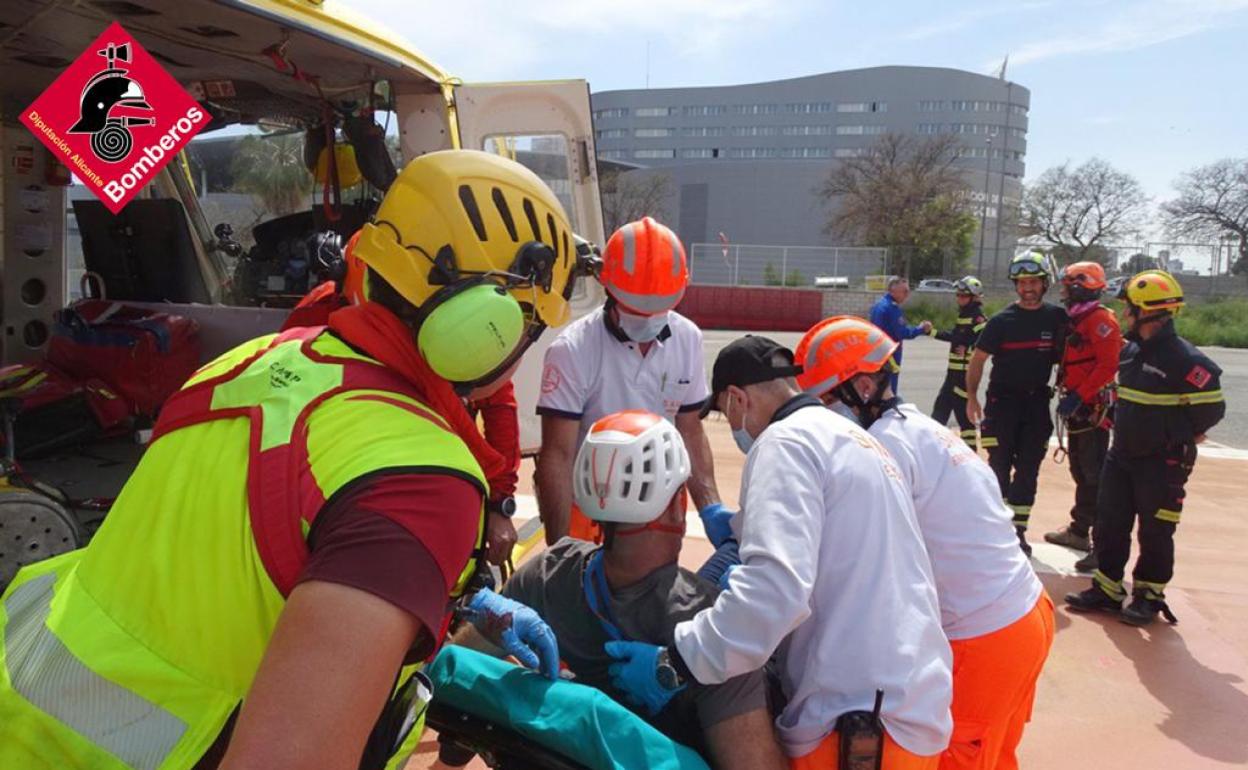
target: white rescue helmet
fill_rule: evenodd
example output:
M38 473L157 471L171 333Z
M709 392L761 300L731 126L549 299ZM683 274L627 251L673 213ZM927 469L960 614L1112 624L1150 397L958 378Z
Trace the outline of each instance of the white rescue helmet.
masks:
M586 516L595 521L645 525L659 518L691 474L691 463L682 438L672 423L657 415L643 410L629 410L610 414L593 423L578 452L574 466L574 494L577 505Z

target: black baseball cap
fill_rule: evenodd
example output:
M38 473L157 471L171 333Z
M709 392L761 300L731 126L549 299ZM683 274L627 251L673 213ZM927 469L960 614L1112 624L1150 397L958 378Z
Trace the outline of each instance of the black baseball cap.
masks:
M726 345L718 354L713 367L711 395L701 409L701 416L705 417L711 410L717 410L718 396L730 386L742 387L785 377L791 377L801 373L802 368L794 363L794 355L792 351L771 339L761 336L747 335ZM787 362L788 366L776 366L772 360L778 352Z

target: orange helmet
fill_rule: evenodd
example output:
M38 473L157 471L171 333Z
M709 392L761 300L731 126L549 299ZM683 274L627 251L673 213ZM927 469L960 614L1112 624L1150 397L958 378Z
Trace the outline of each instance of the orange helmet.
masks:
M819 322L806 333L796 348L795 361L803 369L797 376L798 384L806 393L820 397L845 383L858 374L878 372L886 366L893 366L892 357L899 345L883 331L866 320L852 316L836 316Z
M1103 290L1106 286L1106 280L1104 268L1098 263L1089 261L1083 261L1069 265L1062 269L1060 276L1061 282L1069 286L1077 285L1089 290L1098 291Z
M650 217L621 226L610 238L604 252L600 279L610 296L628 311L642 315L655 315L673 309L683 297L689 279L685 251L679 239L673 231Z

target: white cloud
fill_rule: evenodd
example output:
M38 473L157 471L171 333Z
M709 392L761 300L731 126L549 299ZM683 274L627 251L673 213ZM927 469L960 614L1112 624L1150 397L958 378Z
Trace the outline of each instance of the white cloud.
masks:
M1020 65L1066 55L1090 54L1128 51L1151 46L1200 33L1223 22L1231 15L1248 9L1248 0L1143 0L1127 8L1110 8L1111 18L1103 23L1084 25L1082 32L1071 32L1075 25L1063 25L1061 31L1046 39L1029 42L1011 53L1011 63Z
M1005 15L1011 15L1046 8L1055 4L1054 0L1039 0L1032 2L1004 3L972 9L956 14L948 15L940 20L918 26L902 32L897 36L901 39L908 41L919 41L943 36L960 31L978 22Z
M653 41L657 55L660 46L683 55L704 56L720 53L737 39L748 45L749 35L760 25L772 26L779 19L790 18L805 1L774 4L765 0L526 0L517 3L503 0L463 0L451 3L415 2L400 0L344 0L345 4L396 31L449 72L474 80L531 76L534 66L553 67L571 77L586 71L585 57L606 57L644 61L646 40Z

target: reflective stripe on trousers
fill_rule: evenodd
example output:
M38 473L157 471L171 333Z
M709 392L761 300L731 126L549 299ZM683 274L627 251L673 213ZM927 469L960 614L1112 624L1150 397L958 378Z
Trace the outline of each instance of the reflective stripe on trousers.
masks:
M183 721L140 696L99 675L84 665L46 625L53 597L55 574L45 574L14 589L3 603L7 619L4 638L6 667L14 690L44 712L137 770L156 770L165 760L188 728Z

